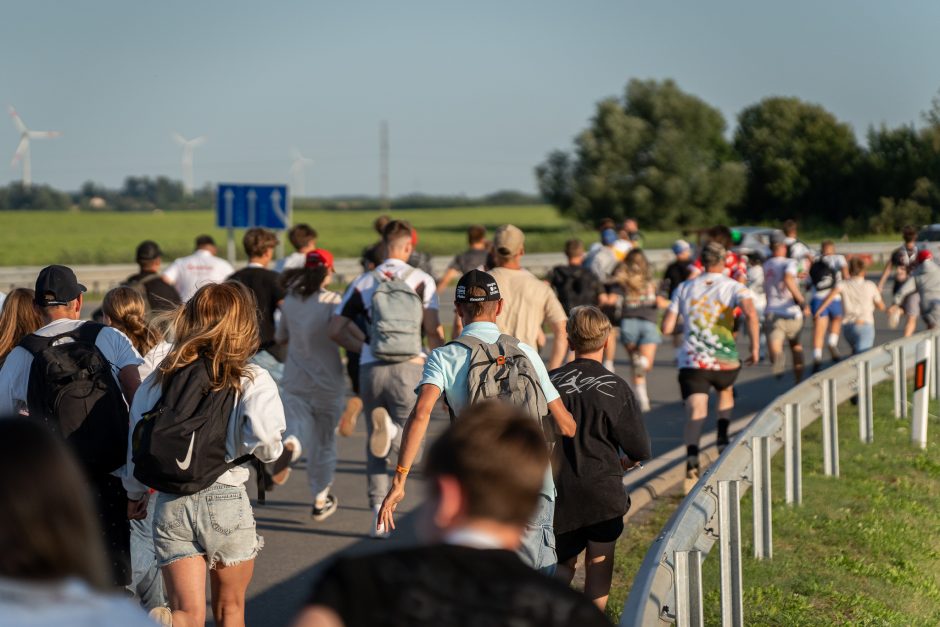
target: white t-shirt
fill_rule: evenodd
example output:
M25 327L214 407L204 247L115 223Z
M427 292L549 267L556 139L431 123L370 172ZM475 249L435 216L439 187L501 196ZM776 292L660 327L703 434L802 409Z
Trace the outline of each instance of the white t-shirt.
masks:
M276 262L274 270L279 273L286 271L284 270L303 268L306 261L306 253L294 252L286 257L281 259Z
M30 368L33 361L32 353L21 347L16 347L9 354L0 372L0 415L10 415L25 411ZM111 327L104 327L98 334L95 344L110 363L113 377L120 387L118 374L125 366L139 366L143 360L130 341L122 332ZM73 331L86 322L80 320L58 319L40 328L35 333L46 338ZM66 342L73 341L66 338Z
M173 345L165 341L161 341L150 350L143 358L143 362L138 368L140 379L142 382L153 372L166 356Z
M766 314L793 319L801 316L801 310L786 285L785 276L797 277L797 261L786 257L772 257L764 263L764 289L767 299L765 310Z
M50 582L19 581L0 577L0 627L58 627L66 625L70 627L155 627L153 623L139 606L130 599L119 594L107 595L93 590L83 581L73 578L64 581Z
M215 256L207 250L197 250L190 255L175 260L164 270L163 275L176 289L184 303L188 301L201 286L212 283L221 283L234 273L234 269L227 261Z
M337 306L342 300L340 294L322 289L304 299L292 293L288 293L281 306L282 316L275 335L277 342L288 341L287 352L281 384L285 391L306 396L318 400L324 397L332 398L345 395L344 372L338 346L328 338L326 330Z
M252 376L242 378L242 392L237 398L228 422L225 459L230 461L247 454L253 454L263 463L275 461L283 452L282 435L286 428L284 412L277 386L269 373L257 365L247 364ZM130 498L136 500L148 489L134 477L131 438L144 413L150 411L161 397L162 391L154 377L148 377L138 389L130 409L130 423L128 453L123 482ZM248 480L250 474L247 464L227 470L215 481L230 486L240 486Z
M341 315L353 321L362 313L368 318L370 314L372 297L377 287L379 281L374 273L379 271L389 277L395 276L400 278L410 272L405 282L422 297L424 310L439 310L439 304L435 280L422 270L415 268L398 259L388 259L373 270L362 274L351 283L335 311L335 315ZM360 364L369 364L379 360L373 356L369 344L364 344L360 358Z
M744 301L752 298L750 290L744 285L721 274L715 273L706 273L680 284L674 292L669 311L682 317L684 321L683 332L683 342L677 353L678 367L682 369L733 370L740 367L740 359L733 332L734 322L734 309Z

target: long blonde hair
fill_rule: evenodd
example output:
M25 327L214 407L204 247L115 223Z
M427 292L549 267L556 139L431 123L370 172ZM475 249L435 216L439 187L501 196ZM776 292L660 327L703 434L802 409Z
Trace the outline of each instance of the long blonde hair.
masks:
M102 305L102 310L109 320L109 326L121 331L128 337L135 348L141 355L145 355L158 343L162 340L162 334L146 322L146 304L143 297L138 291L131 287L121 286L108 291L104 297Z
M39 329L42 325L42 320L39 313L34 304L34 290L26 288L15 288L7 296L0 311L0 364L2 364L6 357L25 336Z
M174 345L157 370L156 379L165 392L173 373L203 357L210 361L211 391L218 391L231 388L241 392L241 377L252 377L247 363L259 348L260 340L257 307L253 293L243 284L232 280L217 284L208 284L200 288L190 300L177 310L169 332L173 339Z
M623 286L627 296L642 297L647 295L653 279L648 261L641 249L633 249L627 254L623 263L619 265L613 274L613 278Z

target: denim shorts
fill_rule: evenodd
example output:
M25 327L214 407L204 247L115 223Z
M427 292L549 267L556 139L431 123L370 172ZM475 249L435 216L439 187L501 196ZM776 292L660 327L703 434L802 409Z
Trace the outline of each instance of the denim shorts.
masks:
M251 505L244 486L232 486L217 483L193 495L178 495L158 493L153 520L153 538L158 565L162 567L185 557L204 556L212 570L218 563L227 566L254 559L263 546L263 539L256 534L256 527Z
M819 315L822 317L832 317L839 318L843 316L843 308L841 300L833 300ZM814 296L811 301L810 306L812 315L815 316L819 311L825 297Z
M620 323L621 339L621 343L625 345L634 345L639 346L653 344L659 344L661 341L661 335L657 325L651 321L639 318L623 318Z
M557 561L555 548L554 519L554 510L555 502L540 493L536 510L527 525L527 529L522 538L517 553L524 563L537 570L549 575L553 574Z

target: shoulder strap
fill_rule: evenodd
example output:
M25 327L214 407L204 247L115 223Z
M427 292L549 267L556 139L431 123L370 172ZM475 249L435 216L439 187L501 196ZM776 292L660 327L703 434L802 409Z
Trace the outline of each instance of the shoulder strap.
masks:
M103 324L94 322L86 322L73 332L76 339L85 343L94 344L96 341L99 334L106 327Z
M28 335L21 340L19 346L31 353L34 357L50 346L57 340L64 337L70 337L83 343L94 344L100 332L106 325L94 322L85 322L76 329L53 336L41 336L34 333Z
M374 276L378 283L382 283L390 280L384 274L377 269L371 271L371 274Z
M461 335L447 343L448 345L453 344L459 344L472 351L477 347L482 345L489 344L489 343L471 335L467 334L465 335Z
M26 350L35 358L37 355L48 347L56 337L45 337L32 333L27 335L20 341L19 346Z

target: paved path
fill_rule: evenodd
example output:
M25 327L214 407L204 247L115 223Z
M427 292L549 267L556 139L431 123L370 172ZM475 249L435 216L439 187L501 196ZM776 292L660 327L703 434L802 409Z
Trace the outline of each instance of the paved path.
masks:
M339 499L339 509L331 518L321 523L313 523L308 516L311 504L302 465L295 470L286 485L269 494L267 504L255 509L259 531L265 538L265 547L257 561L254 578L249 589L248 625L273 626L287 624L308 592L325 558L339 551L371 551L413 541L414 533L409 519L390 542L366 538L372 520L365 493L365 426L361 423L350 438L339 438L339 463L334 489ZM646 424L652 439L654 456L680 445L684 414L679 398L671 345L663 344L648 382L653 410L646 415ZM765 364L744 369L739 380L736 416L759 410L775 396L793 385L792 374L778 381L770 375L769 365ZM421 502L422 483L419 474L409 481L409 492L400 510L411 511ZM884 317L879 317L878 343L895 338L898 333L885 330ZM615 368L621 376L628 377L626 356L621 347ZM446 415L438 410L432 420L432 434L446 426ZM710 419L706 429L714 429L714 420ZM805 341L811 340L808 330L803 333Z

